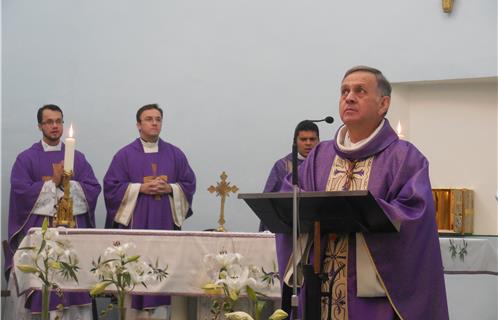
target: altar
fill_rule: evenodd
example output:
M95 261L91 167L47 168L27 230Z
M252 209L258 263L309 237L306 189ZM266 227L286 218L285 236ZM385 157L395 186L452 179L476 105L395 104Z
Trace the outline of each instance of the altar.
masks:
M276 270L276 255L273 233L203 232L177 231L85 229L73 229L59 228L59 240L68 240L76 250L80 263L80 269L78 273L78 283L70 280L59 282L60 287L67 291L74 292L89 291L98 281L95 275L90 272L92 268L92 261L96 261L113 243L132 243L134 248L129 250L129 255L138 255L151 263L158 261L158 265L167 266L168 277L164 281L148 284L146 288L142 286L137 286L133 289L132 294L166 294L178 296L202 296L206 294L202 288L209 280L205 272L203 260L206 255L218 253L222 251L241 254L247 264L268 270ZM15 270L14 277L19 294L31 289L41 289L41 283L36 276ZM39 228L32 228L19 246L26 247L33 246L34 233ZM280 291L279 284L267 288L263 291L264 295L277 299ZM18 250L15 255L14 261L18 260L22 252Z
M159 283L148 285L148 289L138 286L133 290L133 294L150 294L165 293L173 296L173 320L197 319L203 308L209 310L209 296L201 287L209 280L205 273L203 258L209 254L215 254L223 251L241 254L248 264L263 268L267 271L276 271L276 256L274 234L268 233L205 232L132 230L73 229L60 229L59 236L70 241L77 250L80 261L80 270L78 274L79 284L69 281L60 284L63 289L69 291L88 291L99 280L90 271L93 261L115 242L136 244L136 253L154 263L158 258L159 264L168 266L168 278ZM450 319L498 319L498 311L496 304L498 297L498 236L468 236L464 237L454 236L449 237L441 236L440 241L450 315ZM16 271L14 275L16 290L24 292L32 288L39 288L40 284L36 277ZM273 286L267 288L262 292L275 302L275 306L279 305L280 290L278 282ZM20 246L32 246L33 234L36 229L32 229Z
M66 292L88 292L98 281L97 276L90 271L93 267L92 262L96 261L108 248L116 244L133 244L128 250L129 256L140 255L141 260L167 268L168 277L160 282L150 282L147 286L137 285L130 294L167 294L173 296L172 311L176 320L195 319L203 312L209 314L210 295L202 287L211 280L206 271L204 258L208 255L215 255L221 252L240 254L244 264L268 272L277 272L277 267L274 235L270 233L210 232L135 230L81 229L58 228L58 239L69 241L76 251L79 260L78 283L70 280L58 281L59 286ZM9 286L13 295L25 293L33 289L41 289L41 283L33 274L20 272L14 268ZM278 300L280 296L280 285L278 280L272 284L257 290L271 300ZM35 233L40 228L32 228L19 247L37 246L37 237ZM18 261L23 251L18 250L13 261ZM107 293L115 292L112 287L108 287Z
M446 288L450 319L454 320L477 319L498 319L498 309L497 305L498 297L498 236L482 236L478 235L466 236L451 236L440 236L440 244L443 261Z

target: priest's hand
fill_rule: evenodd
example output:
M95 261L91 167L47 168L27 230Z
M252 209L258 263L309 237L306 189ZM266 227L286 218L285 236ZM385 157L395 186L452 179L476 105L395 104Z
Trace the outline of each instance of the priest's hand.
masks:
M168 194L172 193L172 188L165 180L160 177L156 178L156 179L158 183L158 194Z
M166 181L159 177L156 178L150 181L143 183L140 187L140 193L142 193L150 195L158 195L167 194L172 192L172 188L171 187Z
M60 186L61 182L62 184L63 168L63 161L59 162L61 163L56 163L52 165L53 169L52 181L54 182L56 186Z

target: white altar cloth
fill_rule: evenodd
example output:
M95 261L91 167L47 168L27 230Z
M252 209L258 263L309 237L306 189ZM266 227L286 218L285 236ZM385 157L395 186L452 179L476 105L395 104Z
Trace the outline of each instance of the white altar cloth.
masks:
M489 237L469 236L467 237L442 237L439 239L445 274L486 274L498 276L498 237Z
M244 258L243 262L248 265L263 267L265 271L276 271L276 255L274 235L270 233L204 232L143 230L75 229L59 228L59 238L70 240L78 255L80 269L78 273L78 283L71 281L58 282L62 290L76 292L87 291L98 282L97 276L90 272L93 260L97 261L98 257L103 254L106 248L112 245L114 241L118 241L122 244L133 241L137 248L129 251L130 255L137 254L146 261L154 264L158 257L160 267L167 265L169 276L163 282L148 284L146 288L138 284L133 290L133 294L165 294L184 296L201 296L205 294L201 287L209 281L202 261L206 254L218 254L221 250L241 254ZM41 289L41 283L36 276L18 271L14 266L16 286L19 294L31 289ZM276 299L280 297L280 287L278 279L273 286L260 291L271 298ZM32 245L33 232L40 228L32 228L19 246L24 247ZM18 260L21 252L17 251L14 257L14 263Z

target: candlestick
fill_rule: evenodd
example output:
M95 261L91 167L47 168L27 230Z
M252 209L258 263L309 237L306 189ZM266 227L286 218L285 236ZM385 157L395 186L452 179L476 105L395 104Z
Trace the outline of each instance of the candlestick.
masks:
M65 147L64 166L64 170L65 172L69 172L73 171L74 165L75 142L75 138L73 138L73 132L72 123L69 130L69 135L70 136L65 139Z
M402 122L398 121L397 128L397 134L399 138L400 139L404 139L405 136L402 133L402 128L401 123Z

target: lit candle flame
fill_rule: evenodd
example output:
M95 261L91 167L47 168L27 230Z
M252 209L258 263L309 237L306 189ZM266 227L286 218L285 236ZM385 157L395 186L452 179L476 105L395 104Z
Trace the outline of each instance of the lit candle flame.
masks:
M402 127L400 121L398 121L397 128L397 134L399 138L403 138L405 136L402 133Z
M73 136L73 131L72 122L69 129L69 137L72 138Z

